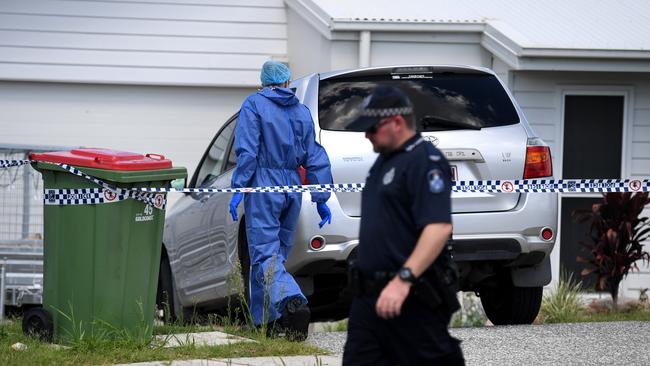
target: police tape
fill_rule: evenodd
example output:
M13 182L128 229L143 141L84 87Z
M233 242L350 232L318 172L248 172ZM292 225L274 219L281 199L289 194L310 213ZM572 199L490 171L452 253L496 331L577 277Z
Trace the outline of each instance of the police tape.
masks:
M78 189L44 189L44 204L49 205L77 205L100 204L121 202L127 199L138 199L142 201L146 204L158 209L164 209L166 205L166 201L165 194L159 193L153 195L144 200L122 193L118 193L106 188L82 188Z
M604 179L582 180L543 180L533 179L531 180L499 180L477 181L462 181L454 182L452 186L452 192L514 193L588 193L621 192L650 192L650 180L624 180ZM142 192L168 193L176 192L189 193L295 193L324 192L361 192L366 184L360 183L346 183L342 184L298 185L240 188L185 188L181 189L171 188L136 188Z
M127 189L114 186L82 172L74 167L67 164L59 163L49 163L58 166L72 174L79 176L94 183L103 188L57 189L44 189L44 204L49 205L77 205L98 204L119 202L128 199L135 199L159 209L164 209L166 205L166 200L165 195L160 193L156 194L149 193L134 189ZM0 168L5 168L16 167L29 164L36 161L24 160L0 160Z
M29 160L0 160L0 168L4 168L15 167L23 165L29 164L32 162Z
M65 189L45 189L44 203L54 205L75 205L119 202L128 199L136 199L159 209L164 209L166 204L165 193L295 193L328 192L361 192L366 184L360 183L346 183L307 185L292 185L261 187L231 188L156 188L146 187L126 189L113 186L99 179L86 174L68 164L52 163L59 166L71 173L84 178L103 188ZM517 180L455 181L452 186L452 192L485 193L596 193L627 192L650 192L650 179L590 179L586 180L574 179L522 179ZM0 160L0 168L14 167L31 163L29 160Z

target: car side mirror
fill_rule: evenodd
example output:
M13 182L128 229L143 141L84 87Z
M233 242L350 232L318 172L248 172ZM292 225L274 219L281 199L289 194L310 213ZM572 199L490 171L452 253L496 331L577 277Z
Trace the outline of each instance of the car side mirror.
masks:
M184 189L185 187L186 182L185 178L178 178L180 179L175 179L171 181L171 187L175 189Z

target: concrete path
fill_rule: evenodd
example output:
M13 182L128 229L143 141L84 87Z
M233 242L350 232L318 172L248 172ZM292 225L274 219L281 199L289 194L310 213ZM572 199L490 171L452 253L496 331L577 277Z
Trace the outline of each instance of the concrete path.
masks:
M212 332L186 333L166 335L157 335L155 341L155 346L163 345L164 348L171 348L185 345L206 346L215 346L243 342L256 342L253 340L217 331Z
M228 359L196 360L171 361L161 361L127 364L131 366L222 366L311 366L341 366L341 356L286 356L284 357L266 357L244 358ZM126 364L117 366L126 366Z

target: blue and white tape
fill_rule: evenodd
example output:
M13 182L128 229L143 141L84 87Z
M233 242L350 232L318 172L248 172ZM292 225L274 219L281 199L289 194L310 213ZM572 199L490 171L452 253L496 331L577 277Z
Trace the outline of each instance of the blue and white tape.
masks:
M158 209L164 209L166 205L166 199L164 194L160 193L156 194L144 192L136 189L125 189L111 185L99 179L86 174L72 166L60 163L50 163L60 167L75 175L82 177L103 188L62 189L44 189L44 204L49 205L74 205L97 204L119 202L129 198L139 200ZM0 168L4 168L15 167L29 164L33 161L27 160L0 160Z
M101 180L86 174L70 165L58 163L51 163L57 165L71 173L84 178L96 184L102 188L66 189L45 189L44 203L50 205L69 205L96 204L117 202L127 199L136 199L159 209L164 209L166 204L165 193L297 193L320 192L361 192L364 187L364 183L347 183L308 185L293 185L262 187L232 188L140 188L126 189L113 186ZM646 179L590 179L586 180L570 179L553 180L549 179L525 179L517 180L458 181L453 183L452 192L514 193L598 193L621 192L650 192L650 180ZM0 160L0 168L14 167L29 164L30 160Z
M533 179L531 180L498 180L476 181L460 181L453 183L452 192L518 193L582 193L615 192L650 192L650 180L614 180L610 179L576 180L549 180ZM168 188L137 188L141 191L165 193L177 192L190 193L233 193L237 192L248 193L325 192L361 192L364 187L364 183L349 183L345 184L301 185L243 188L186 188L182 189Z
M0 168L4 168L21 166L24 165L29 164L32 162L28 160L0 160Z
M124 194L120 194L105 188L84 188L80 189L44 189L44 204L49 205L77 205L96 204L113 203L122 201L133 197ZM143 201L155 208L164 209L166 205L166 199L164 193L157 193L152 196L150 200Z
M136 189L126 189L113 186L97 178L91 176L67 164L55 163L55 164L71 173L86 179L102 187L103 189L103 197L98 199L104 200L100 203L114 202L129 198L139 200L156 208L161 209L165 209L166 201L163 194L157 195ZM160 200L161 195L163 197L162 201ZM112 199L107 198L107 196L111 197Z

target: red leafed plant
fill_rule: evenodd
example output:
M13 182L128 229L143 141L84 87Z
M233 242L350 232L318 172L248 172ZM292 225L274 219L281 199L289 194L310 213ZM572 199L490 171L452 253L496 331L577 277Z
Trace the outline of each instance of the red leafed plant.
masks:
M589 265L581 272L582 277L592 274L597 275L596 290L607 291L611 294L614 307L617 307L618 293L619 284L630 270L639 270L635 262L639 260L650 261L650 254L644 250L642 242L650 237L650 225L647 221L648 217L639 217L645 206L650 203L649 193L603 193L603 202L594 204L591 210L583 209L575 210L573 214L579 224L591 221L591 226L588 234L589 240L581 242L592 254L592 258L577 257L577 261Z

